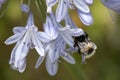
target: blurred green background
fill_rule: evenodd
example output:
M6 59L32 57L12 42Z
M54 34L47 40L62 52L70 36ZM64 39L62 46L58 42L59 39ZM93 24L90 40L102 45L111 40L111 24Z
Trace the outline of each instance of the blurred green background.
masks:
M73 19L77 26L79 26L87 32L91 38L96 44L98 48L95 55L91 58L87 60L87 64L81 64L81 57L79 54L75 54L73 55L76 61L76 65L72 65L64 61L63 63L59 64L58 74L53 77L48 74L45 68L45 64L44 63L37 69L34 68L38 55L35 50L31 50L28 56L27 57L27 66L26 70L22 74L17 71L15 71L11 69L9 64L8 64L11 53L11 51L15 44L7 46L4 43L4 42L9 36L13 35L12 29L16 26L24 26L26 22L27 17L28 16L24 15L24 20L22 16L21 17L21 12L19 7L20 3L20 0L9 0L9 2L4 4L1 10L0 11L1 12L3 11L5 6L7 5L7 9L5 13L0 19L0 80L120 80L120 15L116 13L112 12L112 18L111 16L107 9L101 4L99 0L94 0L94 4L91 7L91 11L93 15L94 19L94 24L89 27L85 27L79 20L76 12L70 11L70 13ZM38 29L42 30L42 22L35 6L34 7L34 3L32 3L33 5L33 11L32 9L35 19L35 24L40 28Z

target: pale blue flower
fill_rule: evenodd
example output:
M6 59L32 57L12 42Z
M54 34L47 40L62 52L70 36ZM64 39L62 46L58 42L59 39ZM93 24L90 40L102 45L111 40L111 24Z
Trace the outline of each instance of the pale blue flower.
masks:
M88 5L93 3L93 0L46 0L47 8L49 9L48 12L51 12L52 5L53 7L58 1L58 5L56 11L56 18L57 22L58 22L62 21L65 17L66 15L67 17L69 7L71 9L76 9L80 18L83 23L84 24L88 26L89 25L93 24L93 20L92 16L90 12L89 6ZM75 7L77 8L74 8Z
M54 14L51 14L51 18L54 23L55 26L56 24L55 28L59 31L58 32L63 39L69 46L73 47L74 43L73 36L79 36L83 34L83 30L79 28L75 27L77 28L72 28L71 25L67 25L64 27L57 22L55 17Z
M16 27L13 29L14 35L8 38L5 42L5 44L9 45L17 42L16 46L14 47L12 51L11 56L9 63L13 69L17 70L22 73L25 69L26 65L26 57L28 53L30 48L35 48L37 52L38 52L40 56L44 56L45 55L43 46L41 42L40 41L38 29L34 24L33 17L32 13L29 13L28 22L27 20L27 25L24 27Z
M120 13L120 0L101 0L101 1L104 5L112 10Z
M30 7L29 9L28 5L24 4L20 4L22 5L20 6L23 13L24 12L29 13L30 11Z
M65 61L66 61L72 64L75 64L75 60L74 59L70 54L66 52L66 48L67 44L73 47L74 43L72 36L77 36L81 35L82 31L82 30L77 28L75 29L70 29L70 27L68 26L63 28L60 24L56 22L54 15L55 14L50 14L50 18L48 15L46 19L46 24L44 24L44 31L46 32L40 32L40 34L43 34L47 35L48 37L43 36L41 35L41 38L47 38L46 45L45 43L46 59L46 68L48 72L51 76L53 76L57 73L58 67L59 62L61 61L58 59L62 57ZM38 59L38 60L35 67L38 68L44 60L45 59L44 55L42 58L41 55Z
M46 45L46 62L45 65L48 72L51 76L53 76L57 73L58 69L59 62L60 62L59 58L61 57L66 61L72 64L75 64L75 60L74 59L70 54L65 51L66 47L66 45L65 41L63 41L61 37L58 37L56 40L52 41ZM41 57L41 55L38 59L37 63L36 64L36 68L38 68L41 64L45 58L45 57Z

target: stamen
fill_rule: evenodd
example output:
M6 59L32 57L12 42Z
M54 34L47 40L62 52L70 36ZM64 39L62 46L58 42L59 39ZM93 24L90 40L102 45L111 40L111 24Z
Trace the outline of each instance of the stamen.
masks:
M68 3L67 1L63 1L65 2L63 3L71 6L75 5L73 4L73 0L71 4L70 2Z
M35 48L35 47L34 43L31 43L31 49Z
M27 45L29 48L30 44L30 43L28 43Z
M26 44L26 42L23 42L23 44Z

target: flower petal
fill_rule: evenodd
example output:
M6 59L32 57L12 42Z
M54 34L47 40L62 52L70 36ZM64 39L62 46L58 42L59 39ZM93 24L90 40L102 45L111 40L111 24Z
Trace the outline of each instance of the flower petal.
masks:
M4 43L8 45L12 44L18 41L22 38L24 34L22 33L23 34L20 33L18 34L16 34L8 38Z
M91 5L93 2L93 0L84 0L87 4Z
M51 38L55 39L56 38L58 34L57 31L56 31L53 23L49 16L47 16L46 20L46 24L44 24L44 30L50 37Z
M11 53L11 58L10 56L9 64L14 64L15 60L16 50L20 43L20 41L18 42L17 43L13 49Z
M58 62L56 61L55 63L49 62L51 61L49 57L47 55L46 62L46 68L48 73L52 76L53 76L57 73L58 69Z
M85 33L84 32L81 28L70 29L70 26L65 26L68 27L68 30L67 30L70 35L73 36L79 36Z
M26 31L26 28L18 26L18 27L13 28L13 30L14 34L21 33Z
M43 32L39 32L39 33L38 37L40 41L45 42L50 42L50 37L48 36L49 35Z
M33 15L32 12L30 12L28 18L26 29L27 28L33 27L34 23Z
M75 61L73 57L69 54L65 52L63 53L67 55L61 55L63 59L72 64L75 64Z
M64 19L68 11L68 7L67 4L65 4L63 0L60 0L58 6L57 7L56 14L56 18L57 22L59 22Z
M65 28L59 29L59 33L67 44L69 44L69 46L73 47L74 43L74 41L71 34L69 34L67 27L63 27Z
M35 67L36 68L38 68L42 63L45 57L44 56L40 56L37 61Z
M66 27L68 25L72 28L77 28L72 20L69 15L68 13L65 17L65 19Z
M25 37L22 42L18 45L15 51L14 63L11 64L13 69L18 70L20 71L18 72L23 72L25 70L26 64L26 57L28 53L29 49L29 47L25 44L23 44L23 43L25 39Z
M83 24L87 25L88 26L92 24L93 24L93 18L91 14L92 13L83 13L79 10L77 10L79 15L79 17Z
M21 8L23 12L29 13L30 12L30 8L25 4L21 4Z
M89 13L90 11L90 10L87 4L82 0L72 0L74 1L74 5L82 12L85 13Z
M57 59L58 61L59 55L59 50L55 45L57 44L53 43L50 43L49 46L48 52L48 56L50 59L52 63L56 62Z
M20 59L22 60L18 62L19 70L20 73L23 73L25 71L26 65L26 59L24 58L22 59Z
M120 6L119 8L120 4L120 0L101 0L101 1L104 5L112 10L120 13Z
M44 56L45 54L43 46L41 42L40 42L38 37L36 36L40 34L37 32L33 32L31 33L32 39L33 44L34 43L36 51L38 52L40 56Z
M72 36L68 35L70 34L65 33L64 34L62 30L60 33L60 34L64 40L69 46L73 47L74 43Z

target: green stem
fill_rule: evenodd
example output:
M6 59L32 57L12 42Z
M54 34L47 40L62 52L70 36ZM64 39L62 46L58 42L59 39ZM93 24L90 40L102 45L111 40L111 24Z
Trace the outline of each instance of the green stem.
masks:
M31 2L31 0L28 0L28 6L30 6Z
M40 14L43 21L45 22L46 16L46 6L42 0L35 0L35 3L38 10Z

